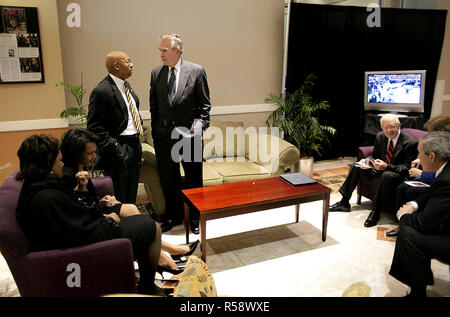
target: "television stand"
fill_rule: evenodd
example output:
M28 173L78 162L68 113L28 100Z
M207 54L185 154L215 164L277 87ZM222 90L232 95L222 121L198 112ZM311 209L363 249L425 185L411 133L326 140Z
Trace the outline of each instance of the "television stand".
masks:
M374 144L375 137L378 133L378 132L382 131L380 123L380 117L387 113L370 113L366 112L365 117L364 133L363 142L362 146L370 145ZM397 115L401 125L401 128L412 128L420 130L424 129L423 127L425 120L422 114L418 113L414 113L406 115L394 114Z

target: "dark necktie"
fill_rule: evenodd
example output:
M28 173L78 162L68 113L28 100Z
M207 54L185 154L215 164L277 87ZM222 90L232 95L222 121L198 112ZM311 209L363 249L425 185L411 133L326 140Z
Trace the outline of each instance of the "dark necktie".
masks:
M175 87L176 78L175 73L175 67L171 67L170 74L169 83L168 81L168 86L169 100L171 105L172 105L175 95L176 90Z
M386 163L389 164L391 163L392 156L394 151L394 147L392 139L389 144L388 150L386 154Z

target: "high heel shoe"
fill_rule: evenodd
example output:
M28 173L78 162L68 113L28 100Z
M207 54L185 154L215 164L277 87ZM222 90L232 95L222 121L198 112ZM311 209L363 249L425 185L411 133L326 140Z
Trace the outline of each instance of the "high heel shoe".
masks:
M186 257L192 255L197 247L199 243L199 240L196 241L189 245L190 250L186 253L185 254L171 255L172 259L175 261L181 260L179 259L182 257Z
M173 269L159 265L157 265L157 273L159 273L163 278L164 280L164 276L163 273L166 272L167 272L173 275L177 275L183 272L185 268L185 266L178 266L178 269Z

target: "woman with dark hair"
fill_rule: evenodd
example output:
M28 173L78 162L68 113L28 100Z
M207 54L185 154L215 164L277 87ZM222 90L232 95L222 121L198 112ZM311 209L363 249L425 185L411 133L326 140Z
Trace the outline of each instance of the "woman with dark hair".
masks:
M161 291L154 283L155 274L161 248L161 230L159 225L146 215L136 215L124 218L121 222L114 213L104 216L79 203L73 193L73 187L66 181L62 181L64 164L61 160L62 156L59 150L59 141L52 136L42 135L34 135L25 139L18 151L20 162L20 171L16 179L24 180L16 212L17 220L30 242L30 251L39 251L74 247L117 238L129 238L132 244L134 256L139 265L140 280L138 287L138 292L147 294L162 295Z
M86 170L91 169L97 156L96 154L98 137L94 134L85 129L71 129L65 135L62 141L61 146L62 161L64 162L63 175L63 179L70 183L75 189L75 193L80 202L84 203L87 207L95 206L102 214L115 212L120 217L124 217L141 214L135 204L123 204L115 199L115 197L109 195L102 197L97 197L94 187L89 174Z
M91 132L85 129L72 129L67 132L62 141L61 147L62 159L64 163L63 172L63 179L69 183L75 190L74 192L79 202L98 211L99 213L108 215L114 213L121 218L127 217L141 214L135 204L123 204L117 200L114 196L97 197L94 187L89 174L86 170L91 169L96 159L96 154L98 137ZM185 245L175 245L162 241L162 250L166 251L176 259L180 259L183 255L188 256L194 252L199 241L195 242L189 246ZM173 259L161 251L157 270L161 275L164 270L173 274L178 274L182 272L185 267L179 267Z

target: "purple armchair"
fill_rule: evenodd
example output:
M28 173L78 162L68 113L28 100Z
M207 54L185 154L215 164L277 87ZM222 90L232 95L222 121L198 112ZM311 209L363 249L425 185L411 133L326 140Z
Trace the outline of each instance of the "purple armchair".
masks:
M24 297L73 297L78 296L89 297L115 293L137 293L132 246L128 239L115 239L73 248L35 252L28 252L28 242L22 230L16 222L16 208L22 184L14 179L16 173L12 173L0 188L0 250L6 261L14 278L20 293ZM94 185L98 193L114 193L110 177L105 178L93 179ZM78 271L80 284L74 287L69 283ZM78 270L71 268L70 264L78 264Z
M379 178L371 179L362 179L359 183L357 187L357 204L360 205L361 203L361 197L363 196L369 199L373 200L376 191L379 183ZM365 158L372 154L373 146L358 147L358 155L357 160ZM422 136L427 134L428 132L420 130L409 128L403 128L402 130L416 137L418 141Z

